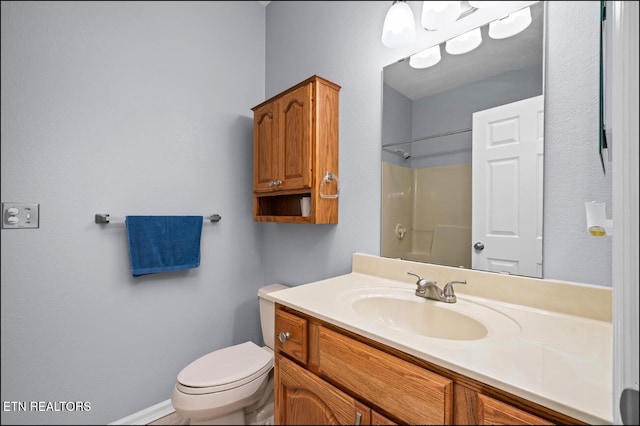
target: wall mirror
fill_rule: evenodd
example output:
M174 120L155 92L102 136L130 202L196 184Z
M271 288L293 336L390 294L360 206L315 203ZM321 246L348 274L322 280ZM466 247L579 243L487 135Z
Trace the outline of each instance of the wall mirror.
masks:
M383 68L382 189L381 256L542 278L543 122L544 68L543 64L544 2L537 2L528 7L532 22L523 30L511 37L497 38L488 24L475 30L483 39L476 48L466 53L457 53L445 43L439 44L440 58L436 64L425 67L436 60L426 52L399 60Z

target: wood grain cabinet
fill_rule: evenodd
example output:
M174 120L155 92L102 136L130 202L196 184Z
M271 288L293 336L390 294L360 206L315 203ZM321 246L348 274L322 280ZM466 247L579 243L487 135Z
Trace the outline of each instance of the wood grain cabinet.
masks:
M286 354L303 365L307 365L307 356L308 342L307 337L308 323L306 319L281 310L276 310L275 315L275 350Z
M343 388L349 390L359 397L382 409L405 424L452 424L452 400L453 382L446 378L323 326L319 329L318 350L318 372Z
M339 85L317 76L313 76L306 80L254 107L254 165L253 169L254 181L254 221L306 223L338 223L338 125ZM311 215L303 217L300 202L301 197L310 197Z
M371 425L371 409L354 398L336 388L315 375L280 355L276 355L276 379L278 383L275 399L277 400L278 409L274 419L276 424L306 424L313 425L338 424Z
M478 395L477 419L479 425L512 425L516 424L525 425L548 425L552 423L539 417L510 405L486 396L482 394Z
M275 413L275 424L285 424L333 425L337 424L358 425L396 425L396 423L305 369L299 366L281 355L276 355L276 380L278 384L275 397L279 408Z
M410 355L340 328L316 318L278 304L275 319L276 346L275 385L275 424L514 424L586 424L583 422Z

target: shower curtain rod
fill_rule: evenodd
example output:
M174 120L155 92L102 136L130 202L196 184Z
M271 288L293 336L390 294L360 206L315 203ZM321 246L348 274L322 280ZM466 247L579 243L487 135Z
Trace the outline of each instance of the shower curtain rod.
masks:
M436 138L441 137L472 131L472 128L468 128L466 129L458 130L447 132L442 133L414 139L408 141L392 143L382 144L382 147L386 147L393 146L402 145L410 143L422 141Z

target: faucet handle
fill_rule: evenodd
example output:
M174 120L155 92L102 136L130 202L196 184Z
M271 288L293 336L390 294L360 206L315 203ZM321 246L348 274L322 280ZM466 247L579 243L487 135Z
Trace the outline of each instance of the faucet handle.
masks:
M407 272L408 275L411 275L417 277L419 280L422 279L418 274L411 272Z
M419 280L415 283L419 286L423 286L427 284L428 280L412 272L407 272L408 276L409 275L415 276ZM430 281L434 284L436 284L436 282L434 281Z
M451 303L455 302L457 298L454 292L453 284L467 284L466 280L454 280L449 282L445 285L443 290L445 299L447 299L444 301Z

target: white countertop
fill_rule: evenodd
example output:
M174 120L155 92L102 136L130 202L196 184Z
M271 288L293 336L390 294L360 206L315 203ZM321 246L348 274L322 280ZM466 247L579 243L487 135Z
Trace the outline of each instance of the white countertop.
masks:
M356 272L270 293L268 298L302 312L420 358L591 424L612 424L612 327L610 322L602 321L467 295L458 292L458 303L452 304L426 300L413 295L416 285ZM370 296L390 291L430 303L442 304L461 313L480 305L485 312L491 312L481 320L488 330L486 337L478 340L452 340L423 336L398 328L387 322L367 319L353 309L352 302L364 292Z

